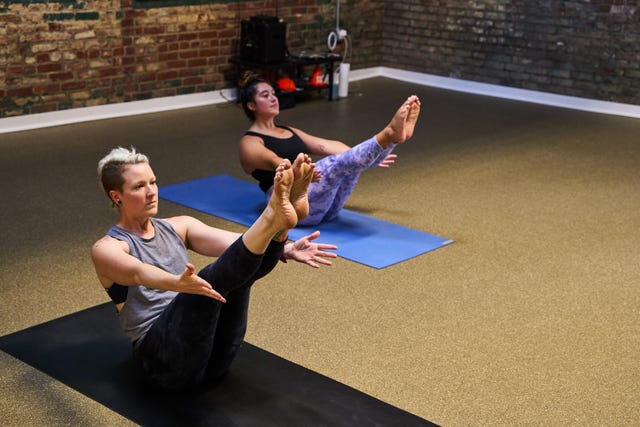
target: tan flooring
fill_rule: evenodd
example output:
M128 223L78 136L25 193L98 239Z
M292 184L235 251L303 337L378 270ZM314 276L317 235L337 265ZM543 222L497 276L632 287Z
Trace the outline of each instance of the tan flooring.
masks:
M440 90L379 78L352 84L350 97L333 102L312 99L282 112L280 122L353 144L376 133L408 94L417 93L423 101L423 112L414 138L396 151L399 157L394 167L365 172L347 207L363 213L456 240L455 244L379 271L343 259L332 267L314 270L288 262L255 286L247 341L444 426L588 425L631 426L640 425L640 234L640 120L560 109ZM246 179L237 163L237 142L248 123L235 104L213 106L0 135L0 214L3 226L0 265L0 336L107 301L94 275L88 254L90 246L116 218L96 183L96 161L115 145L135 145L148 154L161 185L222 173ZM129 421L6 354L0 352L0 419L3 425L129 425ZM243 230L240 226L162 201L161 216L189 213L217 226ZM199 267L207 260L193 257Z

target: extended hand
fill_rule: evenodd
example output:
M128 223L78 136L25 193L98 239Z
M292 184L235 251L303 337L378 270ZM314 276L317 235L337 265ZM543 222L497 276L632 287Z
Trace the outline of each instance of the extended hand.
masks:
M319 268L318 264L329 265L333 263L326 258L337 258L337 254L330 252L325 252L328 250L338 250L337 246L329 244L315 243L311 242L320 236L320 231L316 231L309 235L305 236L290 244L285 249L285 257L310 266L314 268Z
M389 154L378 166L378 167L387 168L393 164L394 162L395 164L395 158L397 158L397 155L395 154Z
M195 273L195 268L193 264L189 263L186 266L185 271L179 276L179 286L180 292L201 295L212 298L224 303L226 300L223 296L213 289L210 284Z

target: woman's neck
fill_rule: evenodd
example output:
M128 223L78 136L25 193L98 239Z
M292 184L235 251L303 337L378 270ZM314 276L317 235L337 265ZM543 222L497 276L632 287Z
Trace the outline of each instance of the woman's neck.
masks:
M128 218L121 216L116 225L121 228L128 232L143 238L149 238L155 236L155 229L151 220L151 218L140 219Z
M275 123L275 118L271 117L262 119L258 118L251 124L250 130L257 131L266 131L275 130L277 127Z

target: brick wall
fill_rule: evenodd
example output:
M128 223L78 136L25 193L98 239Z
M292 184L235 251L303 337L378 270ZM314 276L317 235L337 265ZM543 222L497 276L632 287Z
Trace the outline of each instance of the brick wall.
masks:
M211 2L207 4L180 6L180 1L166 0L169 7L142 8L131 0L61 0L39 1L6 0L0 7L0 106L0 117L11 116L193 93L205 92L234 86L235 70L228 59L239 52L240 21L254 15L276 15L276 1ZM333 6L327 1L297 0L278 3L278 14L289 23L290 47L302 48L311 40L321 40L334 25L325 23L325 17L335 17Z
M0 6L0 117L4 117L216 90L234 86L235 70L227 60L239 51L240 21L254 15L278 15L288 23L287 41L291 51L307 48L325 50L328 32L335 28L335 0L228 1L196 0L201 4L184 5L183 0L154 0L169 7L140 8L145 0L6 0ZM351 42L349 53L352 70L380 65L437 75L540 91L640 105L640 26L637 2L629 0L522 1L498 0L409 0L395 1L373 0L341 0L341 28L347 29ZM338 49L345 54L343 43Z
M566 95L632 104L640 104L640 10L637 0L576 0L572 1L532 0L515 1L501 0L405 0L385 3L383 39L383 65L449 77Z
M346 29L350 43L350 49L346 50L346 44L340 44L337 49L349 60L352 69L375 67L382 65L385 54L382 48L383 33L386 23L384 13L386 3L393 2L381 0L342 0L340 4L340 28ZM335 1L332 2L329 30L334 30L336 25ZM321 34L326 47L327 32Z

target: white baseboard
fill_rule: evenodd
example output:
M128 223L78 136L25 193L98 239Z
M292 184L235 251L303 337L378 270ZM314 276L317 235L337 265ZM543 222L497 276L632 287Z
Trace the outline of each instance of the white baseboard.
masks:
M640 106L553 94L444 77L384 67L373 67L365 69L351 70L349 76L349 82L376 77L383 77L428 86L475 94L547 105L592 112L636 118L640 118ZM106 105L4 118L0 119L0 134L75 123L194 107L221 103L236 99L236 89L225 89L220 91L161 98Z
M571 109L636 118L640 118L640 106L561 95L476 82L438 76L383 67L379 67L377 71L380 76L427 86L462 92L489 96Z
M236 89L226 89L220 91L183 95L145 100L103 105L51 112L4 118L0 119L0 134L19 131L91 121L173 110L221 103L236 99Z

